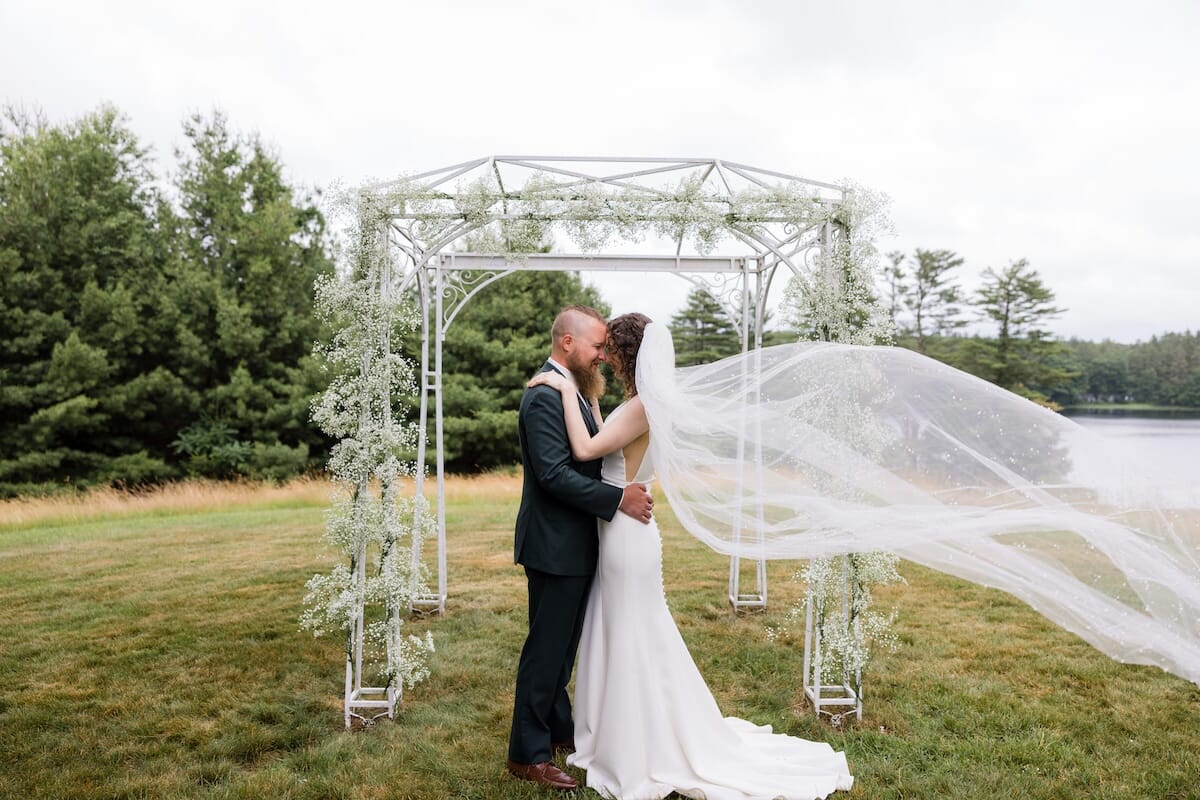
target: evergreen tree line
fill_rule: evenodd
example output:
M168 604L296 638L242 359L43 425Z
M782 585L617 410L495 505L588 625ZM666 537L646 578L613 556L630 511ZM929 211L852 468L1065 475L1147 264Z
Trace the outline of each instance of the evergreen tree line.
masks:
M9 107L0 121L0 454L0 496L39 490L47 485L155 482L187 475L277 477L293 474L324 456L328 444L309 421L309 400L321 385L321 373L309 355L319 331L312 313L313 279L331 269L323 219L310 196L288 184L281 161L257 135L237 134L221 114L191 116L182 125L186 144L177 151L173 171L164 175L117 110L106 106L75 121L53 126L37 115Z
M120 113L107 106L68 124L50 125L37 116L8 108L0 122L0 494L42 491L47 485L142 484L186 476L282 478L322 464L330 444L310 421L309 404L325 380L310 351L322 332L312 313L314 279L333 270L328 235L314 196L289 184L278 156L255 134L237 133L222 114L192 116L182 124L184 139L169 173L161 172ZM984 271L981 289L966 297L955 278L964 261L951 251L918 249L911 255L893 253L881 297L897 326L899 342L1046 404L1138 401L1200 408L1200 333L1167 334L1135 345L1054 340L1046 323L1061 313L1052 292L1025 261ZM461 473L518 464L516 413L525 382L550 352L549 322L560 307L580 301L608 311L599 293L573 273L514 273L486 287L467 303L448 332L443 358L446 465ZM681 367L739 352L742 345L732 318L710 293L697 288L670 321ZM798 331L765 329L764 344L795 340ZM993 327L989 335L964 335L965 325L982 319ZM619 387L612 385L604 407L619 402ZM418 356L419 342L409 342L409 356Z
M965 261L953 251L917 249L911 254L889 253L884 298L897 329L897 342L1053 408L1092 403L1142 403L1200 409L1200 332L1169 333L1134 344L1055 339L1048 323L1066 310L1056 305L1055 294L1024 258L1002 269L985 268L979 289L968 295L958 286L957 273ZM966 335L961 330L974 321L992 328L989 334Z
M1096 342L1074 339L1065 342L1066 352L1064 363L1076 376L1061 386L1056 398L1065 405L1091 403L1143 403L1200 409L1200 330L1195 332L1171 333L1152 337L1149 341L1129 344L1108 341Z

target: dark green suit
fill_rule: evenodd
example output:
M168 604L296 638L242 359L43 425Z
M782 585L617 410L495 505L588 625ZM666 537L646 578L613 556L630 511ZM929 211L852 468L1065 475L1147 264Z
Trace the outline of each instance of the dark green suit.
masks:
M518 666L509 760L525 765L551 760L551 743L574 739L570 702L566 689L575 660L589 590L598 557L597 517L611 521L621 502L622 490L599 481L601 461L577 462L572 456L564 420L560 391L540 385L524 392L519 414L519 436L524 472L523 492L515 531L515 561L526 568L529 597L529 631ZM597 430L589 408L580 400L585 419L592 434ZM548 361L541 371L555 369Z

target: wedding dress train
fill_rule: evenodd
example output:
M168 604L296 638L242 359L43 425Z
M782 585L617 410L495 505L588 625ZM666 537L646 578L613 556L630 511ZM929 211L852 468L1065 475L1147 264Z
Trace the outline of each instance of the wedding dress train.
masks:
M826 744L773 733L770 726L758 726L741 719L723 717L691 657L666 604L662 578L662 546L658 528L618 513L610 524L601 521L599 561L588 604L580 646L574 705L576 750L567 763L587 770L587 785L603 795L624 800L665 797L672 792L706 800L748 800L752 798L822 798L853 783L845 757ZM627 485L625 459L619 451L604 458L602 480L617 486ZM632 482L646 483L653 479L651 454L647 452Z

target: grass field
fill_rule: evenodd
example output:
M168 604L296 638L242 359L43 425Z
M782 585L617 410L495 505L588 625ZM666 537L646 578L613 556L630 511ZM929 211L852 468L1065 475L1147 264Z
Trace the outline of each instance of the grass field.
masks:
M524 633L523 574L511 564L511 532L519 490L517 478L494 476L451 483L448 522L450 600L446 617L411 620L412 631L432 630L438 647L431 681L408 693L400 718L351 735L341 730L342 642L313 638L296 628L306 579L332 562L319 543L328 488L316 481L280 488L183 486L141 498L109 492L70 502L59 499L0 503L0 798L546 798L550 792L510 779L503 772L515 663ZM685 638L724 711L845 750L857 783L848 798L1086 798L1176 800L1200 797L1200 688L1155 669L1116 664L1009 597L904 563L908 585L878 591L878 605L899 608L900 651L880 657L867 681L866 719L859 725L835 731L799 706L800 645L768 642L763 626L778 622L799 591L788 579L794 564L770 565L771 610L761 615L733 617L723 597L728 562L690 539L661 504L668 599Z

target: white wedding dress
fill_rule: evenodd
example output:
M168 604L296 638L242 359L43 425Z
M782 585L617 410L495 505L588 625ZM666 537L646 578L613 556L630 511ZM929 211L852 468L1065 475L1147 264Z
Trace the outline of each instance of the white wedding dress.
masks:
M723 717L690 655L666 604L662 576L662 542L656 523L645 524L618 512L611 523L599 522L599 561L587 608L579 651L574 710L576 750L567 763L587 770L587 785L604 796L628 800L665 797L672 792L706 800L748 800L752 798L823 798L837 790L850 790L853 781L844 755L825 744L773 733L770 726L757 726L744 720ZM625 458L620 451L604 457L601 479L616 486L653 481L652 449L648 449L632 481L626 480ZM610 420L624 409L618 406Z

